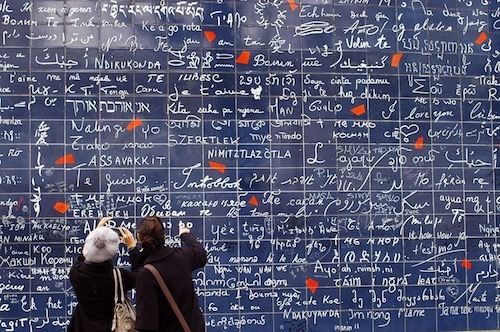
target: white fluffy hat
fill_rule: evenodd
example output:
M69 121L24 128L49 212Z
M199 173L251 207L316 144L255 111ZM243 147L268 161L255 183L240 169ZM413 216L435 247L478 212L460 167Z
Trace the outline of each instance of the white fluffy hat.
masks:
M107 227L98 227L90 232L86 238L82 253L86 260L95 263L100 263L113 258L117 254L119 246L119 237L117 234Z

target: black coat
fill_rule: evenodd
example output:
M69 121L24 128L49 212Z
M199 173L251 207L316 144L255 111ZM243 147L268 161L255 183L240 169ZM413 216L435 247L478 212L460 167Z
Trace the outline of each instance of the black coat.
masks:
M177 248L162 247L151 253L144 260L144 264L152 264L157 268L172 294L192 331L197 332L205 331L205 322L194 287L191 272L206 265L207 259L206 251L200 243L190 233L180 236L188 247ZM141 268L137 273L136 288L137 296L136 303L137 313L136 330L141 331L165 331L174 332L183 330L179 322L152 273L148 269Z
M72 317L70 324L67 329L68 332L110 332L113 317L114 301L114 289L113 266L111 260L101 263L89 263L85 262L83 256L79 256L76 264L71 268L69 277L78 300L78 304ZM135 285L135 274L124 269L120 269L125 290L133 289Z

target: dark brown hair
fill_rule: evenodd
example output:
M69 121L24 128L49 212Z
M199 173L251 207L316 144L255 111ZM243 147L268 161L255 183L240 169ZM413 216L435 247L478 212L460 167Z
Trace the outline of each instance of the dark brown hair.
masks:
M155 247L159 247L163 246L165 239L165 232L163 224L160 218L156 216L148 216L143 219L139 227L138 231L143 248L150 250L154 249Z

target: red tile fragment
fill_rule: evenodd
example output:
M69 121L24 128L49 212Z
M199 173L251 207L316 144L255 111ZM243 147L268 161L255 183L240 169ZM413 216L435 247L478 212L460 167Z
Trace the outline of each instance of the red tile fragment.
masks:
M254 206L258 206L259 204L258 199L254 196L252 196L248 202L250 202L248 203Z
M288 0L288 3L292 11L295 11L298 7L298 6L295 2L295 0Z
M472 267L472 262L468 260L465 257L462 261L461 266L467 269L471 269Z
M475 43L479 45L484 43L488 38L487 34L483 31L484 32L481 32L479 36L477 38L475 42Z
M133 120L127 125L126 131L130 131L142 125L142 121L138 118L137 118Z
M392 55L391 64L392 67L398 67L401 59L402 59L403 53L396 53Z
M420 138L419 136L415 143L414 147L416 148L414 149L423 149L424 147L424 137L421 136Z
M205 38L211 43L212 42L217 38L215 37L217 37L215 32L213 31L204 31Z
M250 52L248 51L243 51L238 57L236 60L236 63L241 64L248 64L250 60Z
M60 213L62 214L66 213L69 209L69 204L62 202L58 202L54 205L54 209Z
M75 162L73 154L67 154L60 158L55 161L56 166L57 165L74 164Z
M309 278L306 280L306 284L310 291L314 294L317 289L319 285L319 283L315 280L311 278Z
M209 164L211 168L216 170L217 171L224 174L226 167L224 164L216 162L210 161L209 160Z
M365 106L366 105L362 104L351 109L351 112L357 116L361 116L362 115L366 112Z

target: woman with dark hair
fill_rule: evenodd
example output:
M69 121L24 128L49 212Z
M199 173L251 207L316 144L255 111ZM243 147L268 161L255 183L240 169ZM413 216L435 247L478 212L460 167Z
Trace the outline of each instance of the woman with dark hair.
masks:
M179 236L186 246L179 248L171 248L165 245L165 232L162 220L154 215L143 219L138 229L137 239L143 248L138 259L140 264L151 264L157 269L168 287L180 310L188 324L192 332L205 331L205 324L203 315L200 309L198 298L195 292L191 274L195 270L204 266L208 260L204 247L190 233L190 229L184 226L179 226ZM167 331L183 331L182 326L167 300L154 276L149 270L142 268L138 272L136 280L136 290L137 294L136 303L137 315L136 330L140 332Z

